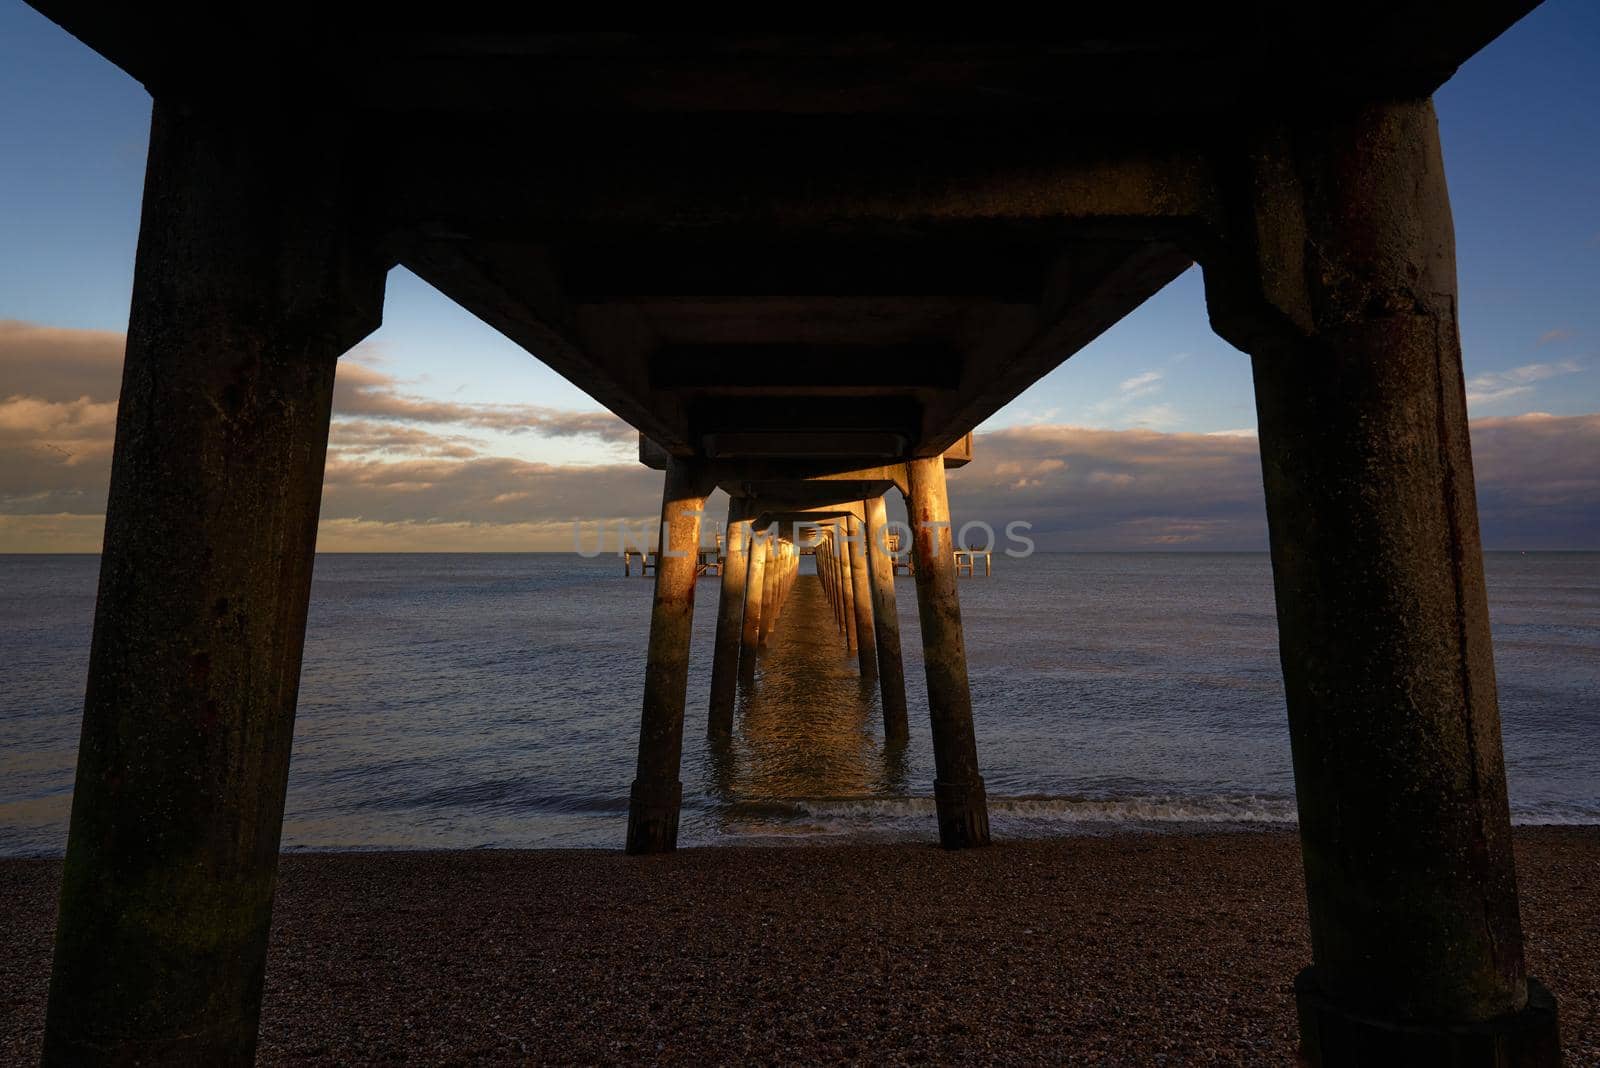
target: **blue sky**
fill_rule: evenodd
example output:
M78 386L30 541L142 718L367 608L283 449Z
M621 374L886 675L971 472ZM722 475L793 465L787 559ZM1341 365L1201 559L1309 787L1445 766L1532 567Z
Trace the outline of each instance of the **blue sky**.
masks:
M1586 0L1550 0L1466 65L1437 97L1457 227L1465 359L1469 376L1478 379L1473 415L1511 415L1533 410L1569 414L1600 410L1600 374L1595 371L1600 318L1600 6ZM0 2L0 316L59 326L122 329L126 322L149 111L142 87L17 0ZM1191 271L991 420L989 428L1037 423L1208 432L1254 426L1247 360L1208 331L1198 271ZM391 276L385 325L366 345L366 355L420 394L467 403L518 400L560 408L595 408L584 394L412 276L398 270ZM585 441L525 438L505 443L520 455L566 462L613 459L614 452Z
M1492 548L1596 547L1600 534L1600 101L1600 8L1593 0L1549 0L1467 64L1436 97L1457 230L1463 340L1485 540ZM18 0L0 0L0 551L98 548L137 233L150 105L142 87ZM630 432L572 385L402 269L390 275L384 326L342 363L323 509L324 548L567 548L572 519L653 515L660 478L637 466ZM1048 548L1264 548L1265 535L1248 360L1209 332L1199 271L1193 269L987 422L978 459L959 481L963 507L990 517L1037 517Z

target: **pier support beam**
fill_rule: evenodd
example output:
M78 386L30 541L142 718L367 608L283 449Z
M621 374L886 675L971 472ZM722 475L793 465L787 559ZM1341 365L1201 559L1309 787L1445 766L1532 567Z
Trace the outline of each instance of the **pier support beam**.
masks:
M669 852L676 846L681 798L680 765L701 518L710 486L696 464L672 459L667 466L659 531L660 544L653 599L636 777L631 788L626 850L630 855Z
M892 559L888 552L888 533L886 507L882 497L875 497L864 502L871 595L885 736L890 741L903 742L909 739L908 717L903 664Z
M838 524L838 555L842 605L843 625L848 652L858 653L859 644L855 577L852 570L847 525L842 518Z
M749 544L745 596L745 605L741 630L740 673L742 679L753 679L760 639L764 603L766 566L769 550L770 533L753 530Z
M863 523L853 516L846 518L848 536L846 547L850 557L855 628L857 637L858 668L863 679L876 679L878 669L878 653L874 627L871 583L869 577Z
M749 502L746 498L730 498L725 537L725 560L721 569L718 614L716 626L707 733L715 738L731 735L734 708L736 701L738 668L745 599L745 586L748 564L748 548L752 527Z
M834 624L838 629L838 633L845 633L845 585L842 578L845 572L838 562L838 546L840 542L838 535L838 524L834 524L827 537L827 569L830 583L834 589Z
M764 539L765 561L763 571L762 609L759 620L758 645L765 648L771 632L776 623L779 610L777 590L781 564L778 548L779 540L775 530Z
M790 566L792 559L792 542L785 540L780 540L779 547L781 567L778 573L777 590L778 612L780 616L790 588Z
M354 194L340 156L345 134L297 117L278 124L237 114L213 120L157 100L154 110L96 611L43 1048L43 1063L81 1065L143 1063L249 1064L254 1055L337 357L380 321L385 268L342 223Z
M984 783L979 773L956 576L943 457L938 456L911 460L907 466L915 577L936 765L935 794L941 844L947 849L988 845L990 837Z
M1296 982L1304 1055L1312 1065L1553 1065L1559 1062L1555 1006L1538 984L1526 980L1459 346L1453 232L1432 104L1418 101L1361 107L1264 135L1235 202L1245 206L1221 261L1205 265L1212 320L1219 333L1252 354L1314 963Z

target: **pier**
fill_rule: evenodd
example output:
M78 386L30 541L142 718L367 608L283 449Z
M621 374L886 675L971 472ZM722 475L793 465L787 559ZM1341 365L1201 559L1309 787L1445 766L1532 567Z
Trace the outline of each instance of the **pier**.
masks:
M1554 1001L1525 968L1461 365L1453 227L1431 94L1467 59L1534 5L1524 0L1113 6L1043 35L556 34L477 23L463 11L359 16L331 7L309 23L266 8L30 0L38 9L150 88L155 101L94 631L46 1025L46 1064L250 1063L255 1053L336 362L381 322L386 271L401 264L544 361L642 433L664 477L646 673L624 845L630 855L675 848L690 641L706 498L719 488L731 498L708 731L731 731L730 701L789 612L800 550L785 521L815 523L833 627L883 689L886 736L902 739L924 712L933 738L938 841L950 850L985 846L990 836L967 671L945 468L970 456L972 430L1196 262L1203 269L1210 324L1253 368L1306 886L1310 962L1294 981L1304 1060L1325 1068L1374 1064L1555 1066L1561 1059ZM890 489L905 494L929 708L906 709L890 560L872 550Z

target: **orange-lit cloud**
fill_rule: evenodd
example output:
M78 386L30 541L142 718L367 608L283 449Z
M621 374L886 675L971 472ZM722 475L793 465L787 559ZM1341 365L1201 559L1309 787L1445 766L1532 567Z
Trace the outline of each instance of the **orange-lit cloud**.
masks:
M473 405L427 399L371 366L341 361L323 503L320 548L332 551L568 550L574 547L574 522L584 520L586 545L593 546L597 522L647 524L659 506L660 475L634 463L550 464L497 454L495 438L508 433L590 438L601 455L620 455L634 433L611 415L505 404ZM951 497L958 524L981 519L1003 532L1006 523L1023 520L1042 549L1261 549L1267 545L1257 442L1250 431L1186 434L1086 428L1045 424L981 434L973 464L952 473ZM0 322L0 551L97 551L104 510L121 358L121 335ZM1475 459L1485 543L1491 547L1600 548L1600 416L1531 415L1473 421Z

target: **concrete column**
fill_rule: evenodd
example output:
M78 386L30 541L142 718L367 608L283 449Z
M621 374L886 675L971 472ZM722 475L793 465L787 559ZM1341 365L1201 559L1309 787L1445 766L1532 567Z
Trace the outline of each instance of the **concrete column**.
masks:
M680 764L701 517L708 489L697 466L673 459L667 466L660 523L660 551L656 571L636 774L631 791L626 851L631 854L665 853L675 848L681 799Z
M777 544L778 564L775 581L775 592L776 606L775 619L781 617L783 607L786 602L788 587L787 582L790 542L780 539Z
M857 615L855 593L855 582L852 570L847 536L848 528L844 520L840 520L838 545L843 624L848 651L854 653L858 652Z
M753 530L748 552L745 611L741 630L740 673L742 678L753 679L757 651L760 643L760 626L763 613L763 599L765 591L766 562L769 554L770 534Z
M876 679L878 666L877 662L878 652L874 626L871 584L867 562L864 527L861 521L852 516L847 519L849 538L847 549L850 557L855 626L857 638L858 668L862 679Z
M247 1064L253 1060L308 603L336 359L380 321L385 263L364 251L341 223L354 194L339 152L347 132L296 120L279 129L242 114L204 118L158 100L154 110L77 771L43 1046L44 1064L170 1063Z
M764 573L763 609L759 622L758 644L765 648L772 630L776 624L779 608L777 593L777 582L781 565L778 549L778 537L774 531L766 539L766 557Z
M838 538L830 528L827 534L827 587L829 587L829 600L834 610L834 624L838 629L838 633L845 633L845 596L838 586Z
M783 602L783 588L782 579L784 555L782 537L775 537L771 543L771 554L768 560L766 602L767 610L765 614L767 625L764 629L763 643L777 627L782 612Z
M835 523L834 530L834 584L838 589L838 603L834 607L835 617L840 635L845 635L846 649L850 640L850 628L846 622L850 614L850 583L845 573L845 538L842 530Z
M1225 337L1251 350L1314 959L1296 983L1305 1056L1313 1065L1436 1064L1554 1065L1559 1060L1554 1002L1525 972L1458 334L1453 232L1432 106L1424 101L1361 108L1302 122L1253 153L1240 239L1206 272L1213 322Z
M731 734L734 708L736 699L739 650L743 620L748 551L752 523L749 514L749 501L744 498L731 498L725 536L725 562L720 579L719 605L714 650L707 734L715 738Z
M888 554L886 505L881 496L864 501L870 582L881 697L884 715L885 738L891 741L903 742L909 739L907 705L892 557Z
M832 606L833 594L828 562L829 543L824 532L819 531L814 549L814 563L818 577L822 584L830 610Z
M936 767L935 793L941 843L946 849L988 845L989 830L984 783L979 773L957 587L943 457L938 456L910 461L907 465L913 556Z

